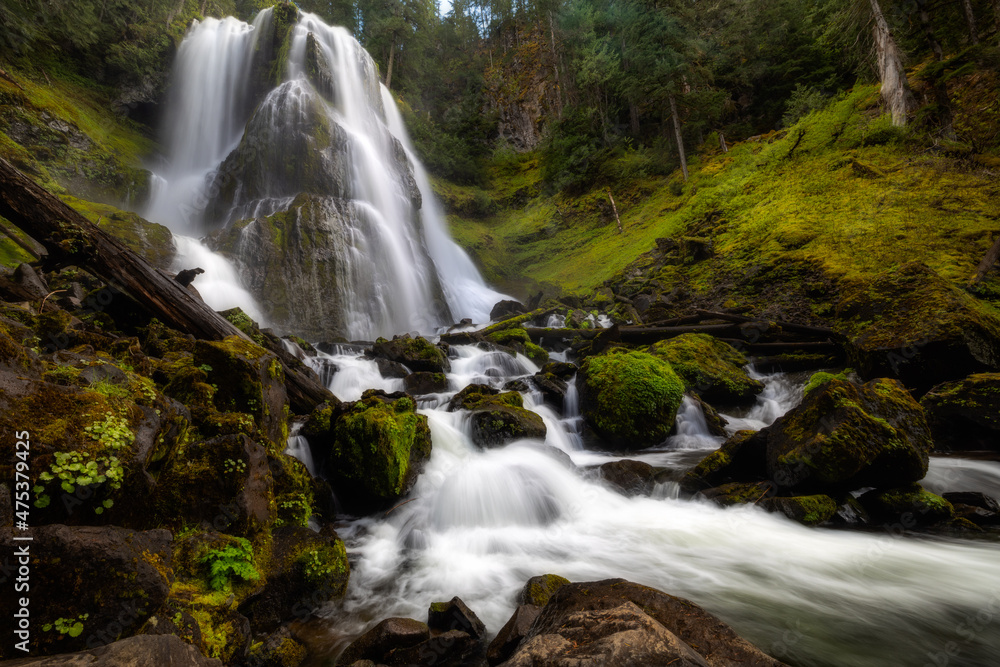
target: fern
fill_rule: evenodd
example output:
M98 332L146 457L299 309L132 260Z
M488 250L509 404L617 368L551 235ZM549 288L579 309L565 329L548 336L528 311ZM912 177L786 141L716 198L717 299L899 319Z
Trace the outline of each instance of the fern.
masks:
M209 586L214 590L220 591L230 588L234 577L246 582L258 580L261 576L253 564L252 548L249 541L243 538L235 538L237 543L231 543L221 549L209 551L199 561L204 565L209 565Z

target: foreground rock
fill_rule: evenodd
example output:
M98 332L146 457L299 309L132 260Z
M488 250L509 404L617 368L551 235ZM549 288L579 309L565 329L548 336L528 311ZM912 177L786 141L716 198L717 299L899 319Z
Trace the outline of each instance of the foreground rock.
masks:
M1000 370L1000 318L985 304L952 285L922 263L910 263L865 282L846 288L836 310L840 330L849 338L847 350L850 362L865 378L896 377L908 386L923 390L944 381L959 379L970 374Z
M33 652L44 654L80 650L135 634L149 616L157 612L166 600L173 581L171 535L167 530L137 531L114 527L75 527L52 525L33 529L30 549L32 621L31 647ZM11 529L0 531L0 546L5 554L13 554L22 543L14 542ZM0 597L0 613L6 619L14 618L16 595L6 594ZM9 637L0 647L0 657L13 658L22 655L14 649Z
M527 667L537 665L573 665L577 667L609 665L679 665L720 667L775 666L783 664L760 651L721 621L692 603L657 590L620 579L567 584L559 588L544 607L509 658L501 664L507 667Z
M337 665L352 665L359 667L377 664L389 667L441 666L452 667L470 667L485 664L485 626L472 611L457 597L448 602L433 603L430 607L426 624L413 619L403 618L392 618L384 620L350 644L337 660Z
M9 667L74 667L78 666L97 667L134 667L138 666L189 667L221 667L223 663L218 660L205 657L192 645L173 635L142 635L121 640L107 645L77 653L15 660L3 663Z
M753 403L757 395L764 390L763 382L751 379L743 367L748 363L745 356L730 345L705 334L685 334L678 337L656 343L649 349L650 353L667 361L679 377L683 380L687 390L696 393L705 401L714 405L744 405Z
M648 447L663 441L671 431L684 390L684 385L668 363L647 353L613 350L608 353L588 358L579 371L581 410L588 423L604 440L609 447L618 450L633 450Z
M921 400L921 405L925 408L936 448L946 450L991 450L1000 452L1000 373L973 374L962 380L943 383L932 388Z

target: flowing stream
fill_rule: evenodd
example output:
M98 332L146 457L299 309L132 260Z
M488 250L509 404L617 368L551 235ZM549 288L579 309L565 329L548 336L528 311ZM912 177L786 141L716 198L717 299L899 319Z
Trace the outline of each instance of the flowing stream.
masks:
M751 505L723 509L707 502L678 499L676 483L661 483L650 497L625 498L600 481L594 466L626 457L683 472L724 440L708 434L698 406L687 401L678 413L678 432L659 447L623 456L582 449L575 400L567 401L567 414L557 414L529 392L524 405L541 413L548 429L547 441L519 441L499 449L481 451L471 441L467 415L443 410L451 394L474 381L500 387L508 380L537 371L529 360L458 345L454 347L449 392L420 398L420 412L428 416L433 438L433 456L405 503L387 515L349 520L337 526L353 561L347 600L326 609L328 620L314 640L334 654L376 621L393 615L424 619L429 603L459 595L484 621L496 633L513 612L515 595L530 576L552 572L576 581L621 577L691 599L724 619L762 649L794 665L852 666L931 665L994 666L1000 664L1000 555L996 538L937 537L805 527ZM977 490L995 493L1000 482L1000 463L935 457L927 482L936 491ZM759 375L767 387L753 408L740 415L727 415L731 428L762 428L800 401L805 376ZM368 385L396 391L402 381L382 379L374 362L348 351L313 363L337 367L329 382L346 399L357 398Z

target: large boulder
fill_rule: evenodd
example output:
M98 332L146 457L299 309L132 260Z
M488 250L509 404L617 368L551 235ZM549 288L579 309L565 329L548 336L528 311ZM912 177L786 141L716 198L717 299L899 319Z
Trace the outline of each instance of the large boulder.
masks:
M175 635L164 634L160 635L139 635L76 653L21 659L10 662L11 667L103 667L144 667L148 666L179 667L222 667L223 663L219 660L205 657L193 646Z
M865 487L891 488L917 481L926 475L932 441L922 408L897 381L883 378L859 385L829 374L816 374L801 403L760 432L739 431L686 474L681 483L682 489L690 494L713 487L712 497L734 497L730 485L766 483L781 496L824 494L836 495Z
M541 417L537 414L524 408L522 396L516 392L501 392L487 385L475 384L466 387L452 398L448 407L449 411L470 410L472 439L480 447L499 447L513 441L527 438L542 439L546 437L547 430Z
M372 347L372 356L403 364L413 372L445 373L450 370L450 363L444 350L421 337L412 338L409 334L394 337L391 341L384 338L379 338Z
M663 442L673 428L677 410L683 397L684 385L667 362L649 354L615 349L608 353L588 358L581 367L578 379L580 386L581 410L588 423L603 439L606 445L615 450L631 450L644 448Z
M255 634L275 632L282 622L291 617L306 618L324 603L344 596L348 582L350 569L344 544L336 534L318 534L307 528L297 527L281 527L273 532L272 553L264 587L241 604L238 610L247 617Z
M1000 314L993 308L946 281L925 265L915 262L887 271L871 280L861 281L845 288L836 309L837 327L848 339L847 350L851 365L865 378L896 377L908 386L923 391L940 382L962 378L970 374L1000 370Z
M748 363L745 356L730 345L705 334L685 334L678 337L658 342L649 348L649 353L668 361L676 374L683 380L687 390L696 393L709 404L732 405L743 405L754 402L756 396L764 390L764 384L751 378L743 368Z
M252 538L263 535L271 525L275 514L274 490L265 448L242 433L182 444L165 465L157 481L154 499L157 520L179 527L190 524Z
M1000 451L1000 373L973 374L962 380L943 383L932 388L920 401L926 412L936 448L944 450L987 450Z
M136 531L115 527L49 525L32 529L33 542L15 542L12 529L0 529L0 547L5 555L16 554L23 549L30 559L30 598L31 628L30 645L33 653L44 655L96 647L136 633L149 616L157 612L166 600L174 579L172 567L171 535L167 530ZM0 613L6 619L13 619L20 596L8 593L0 597ZM11 637L0 645L0 658L12 658L24 655L14 649Z
M324 465L337 497L350 511L366 513L389 507L410 489L431 453L431 436L426 416L416 414L414 400L403 393L389 394L376 390L364 392L361 401L343 405L326 434L314 438L318 458L325 459Z
M621 579L568 584L559 588L544 607L515 651L503 665L510 667L544 665L575 665L580 667L606 665L691 665L719 667L776 667L783 664L768 656L735 633L729 626L691 602Z
M807 392L801 404L760 433L766 437L767 473L779 487L806 490L852 490L870 486L885 488L897 486L922 479L926 473L932 442L923 410L899 382L888 379L879 379L860 385L833 378Z
M216 389L211 399L219 412L240 412L250 414L259 430L270 442L276 451L284 450L288 437L288 430L286 409L287 401L283 367L277 356L264 348L237 336L231 336L219 341L196 341L193 352L193 364L207 372L207 379Z

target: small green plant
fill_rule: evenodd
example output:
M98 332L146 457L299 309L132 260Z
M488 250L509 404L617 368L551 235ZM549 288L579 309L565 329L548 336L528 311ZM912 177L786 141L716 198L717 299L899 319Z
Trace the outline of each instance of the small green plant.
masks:
M134 443L135 436L130 429L126 420L113 414L109 413L103 421L94 423L84 429L92 439L104 446L117 451Z
M201 564L207 566L209 571L209 585L213 590L220 591L230 589L234 577L244 582L255 581L260 578L260 574L254 566L252 548L250 542L244 538L234 538L234 542L227 544L224 548L210 551L203 555L200 560Z
M224 471L228 474L239 474L241 475L246 472L247 467L245 462L241 460L226 459L224 463Z
M117 456L99 456L92 459L89 452L56 452L49 471L44 471L39 474L39 483L33 489L36 495L35 508L45 508L50 504L51 500L43 483L58 480L63 491L67 493L75 493L78 486L86 486L107 484L107 488L112 491L119 490L124 474L124 470ZM94 509L96 515L113 506L113 500L107 499Z
M61 635L67 635L74 638L80 636L85 628L83 622L89 618L89 614L80 614L76 619L57 618L54 623L42 625L42 630L46 632L50 631L54 628Z

